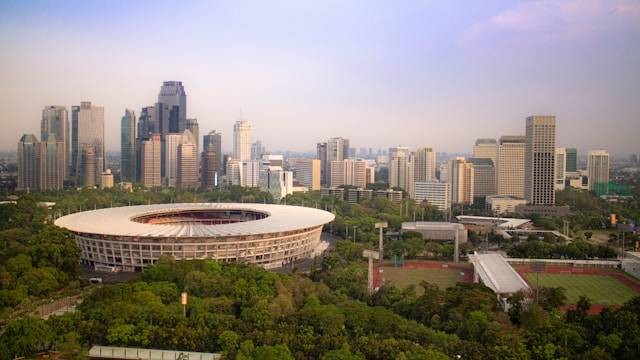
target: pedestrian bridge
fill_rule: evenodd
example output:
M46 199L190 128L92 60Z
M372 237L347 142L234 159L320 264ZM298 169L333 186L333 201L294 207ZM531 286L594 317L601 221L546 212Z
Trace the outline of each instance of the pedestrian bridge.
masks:
M498 295L505 297L516 292L529 289L529 285L506 260L500 253L493 253L479 254L476 252L469 256L469 260L472 264L474 268L474 282L480 280L484 285L488 287Z

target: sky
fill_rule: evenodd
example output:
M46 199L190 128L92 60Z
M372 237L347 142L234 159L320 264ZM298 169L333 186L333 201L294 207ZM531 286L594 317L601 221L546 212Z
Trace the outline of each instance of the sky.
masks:
M476 138L524 134L525 117L536 113L557 115L557 146L577 147L579 152L600 148L622 156L640 150L640 0L575 0L361 1L52 1L0 0L0 149L14 149L22 133L39 134L42 107L61 104L68 108L86 100L105 107L106 149L119 150L120 120L126 107L136 111L155 102L163 80L181 80L188 95L187 116L198 119L201 135L214 129L223 133L223 149L231 150L233 123L242 116L253 124L253 140L261 140L268 150L314 151L315 143L336 136L349 137L352 147L431 146L443 152L470 152Z

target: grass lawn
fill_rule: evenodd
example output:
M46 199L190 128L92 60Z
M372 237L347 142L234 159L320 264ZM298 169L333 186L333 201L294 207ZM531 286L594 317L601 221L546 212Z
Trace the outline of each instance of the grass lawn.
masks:
M539 274L539 285L545 287L562 287L566 289L567 300L567 304L574 304L578 302L579 297L583 295L590 299L595 304L620 305L637 295L634 290L621 283L612 277L604 275L557 274ZM538 274L528 273L525 275L530 284L535 285Z
M403 289L411 285L416 285L416 291L419 296L423 293L423 288L418 285L422 280L435 284L442 290L455 285L458 282L463 282L465 277L461 274L463 270L446 268L420 268L404 269L400 267L383 267L383 279L390 282L399 289Z

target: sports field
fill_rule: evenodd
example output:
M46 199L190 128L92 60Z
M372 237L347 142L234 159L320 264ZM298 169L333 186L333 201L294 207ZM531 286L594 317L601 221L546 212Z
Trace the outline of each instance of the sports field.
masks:
M525 273L524 275L529 283L535 286L539 275L539 285L545 287L562 287L566 289L567 301L568 304L574 304L578 301L579 297L583 295L590 299L593 304L614 305L621 305L638 294L635 291L617 280L613 276L603 275L565 274L545 273L538 274L530 273Z
M468 275L465 276L465 270L450 268L410 268L392 267L384 266L382 276L384 280L389 282L399 289L403 289L411 285L415 285L417 294L420 295L423 293L423 288L418 285L422 281L426 281L430 283L435 284L442 290L455 285L458 282L469 282Z

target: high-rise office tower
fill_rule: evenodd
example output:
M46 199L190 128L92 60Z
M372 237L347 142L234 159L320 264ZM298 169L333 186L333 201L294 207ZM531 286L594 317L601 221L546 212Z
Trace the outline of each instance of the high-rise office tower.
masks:
M141 182L146 187L156 187L162 185L161 173L162 145L161 136L158 134L154 134L148 139L142 141L141 152L141 167L142 171L141 176Z
M201 184L202 188L207 189L211 189L217 187L217 180L219 175L218 170L218 156L216 153L214 145L210 144L211 145L206 146L202 153L201 166L202 171L201 180Z
M320 189L321 185L320 179L321 169L321 160L317 159L298 159L296 162L296 170L295 172L297 181L312 191Z
M391 188L399 187L412 194L413 190L412 191L414 180L412 158L408 147L399 147L389 148L389 159L390 163L389 170L389 183Z
M177 186L184 188L193 188L197 187L198 177L198 155L197 146L193 135L188 129L183 132L183 138L178 146L177 157Z
M38 180L38 189L43 190L57 190L63 188L66 171L65 160L69 157L65 157L65 142L56 140L56 134L49 134L48 140L37 144Z
M495 187L496 183L495 178L496 171L492 160L488 158L471 158L467 161L472 164L474 171L474 197L480 198L483 202L486 196L495 195Z
M588 182L588 189L592 191L594 190L598 192L605 193L608 191L610 159L609 153L605 150L593 150L588 152L587 162Z
M159 132L163 135L170 133L181 133L186 129L187 123L187 96L181 81L164 81L158 96L158 103L166 106L157 106L158 121L160 122Z
M98 185L98 176L96 168L97 161L96 160L95 148L91 146L80 147L78 171L76 178L76 186L87 187L93 187ZM102 173L100 172L100 178Z
M473 150L473 158L478 158L491 159L494 165L497 163L497 159L498 145L495 139L487 138L481 138L476 140Z
M524 198L525 150L526 138L523 136L502 136L499 140L496 173L496 191L498 195L506 195L520 198Z
M217 173L220 177L224 172L223 156L222 152L221 143L221 133L212 130L209 134L203 136L203 149L207 149L209 146L213 146L213 148L216 154L216 159Z
M262 144L260 140L258 140L251 145L251 159L254 160L258 160L262 158L262 155L266 153L266 149L265 148Z
M414 177L414 181L424 181L433 180L437 177L435 176L436 170L436 153L433 148L427 147L419 148L415 151L413 155Z
M69 122L67 109L62 106L47 106L42 110L41 133L41 142L48 142L51 135L55 135L56 142L62 142L64 147L63 156L64 156L63 161L65 165L64 180L65 180L69 177L70 165L70 149L71 143Z
M235 186L242 186L243 182L243 174L242 163L241 161L231 158L226 161L225 171L225 175L227 184Z
M34 190L38 189L38 148L37 150L38 141L34 134L24 134L21 138L17 145L17 165L18 169L17 184L17 190Z
M576 148L566 148L566 172L576 172L577 170L577 152Z
M472 164L465 161L464 157L458 157L449 161L448 172L448 180L451 190L451 204L473 204L474 196L474 168Z
M554 180L555 164L555 147L556 120L555 116L531 116L526 118L526 138L525 161L525 198L528 203L535 205L555 205L555 200Z
M317 158L320 162L321 169L320 180L322 185L327 185L331 180L326 178L329 171L327 168L327 145L326 141L321 143L317 143Z
M187 130L182 133L172 133L165 135L164 144L164 154L163 158L164 168L164 176L163 183L167 186L173 187L177 186L178 178L178 150L183 141L191 140L192 134Z
M240 163L241 174L240 185L244 187L258 187L259 178L262 161L260 160L248 160Z
M156 117L156 111L154 106L147 107L143 107L141 111L137 126L137 139L144 140L150 138L151 135L155 133L159 133L159 129Z
M331 178L330 187L336 187L344 185L349 185L361 188L366 188L367 182L367 178L366 174L367 164L365 160L344 159L346 160L332 161L331 166Z
M234 134L233 151L233 155L234 159L241 161L246 161L251 160L251 132L252 128L250 123L246 120L238 120L234 125Z
M195 142L197 151L199 152L200 151L199 134L199 126L197 120L198 119L193 118L191 119L187 119L186 122L186 129L188 129L191 133Z
M94 186L104 170L104 108L99 106L95 106L90 102L81 102L80 106L72 106L72 174L76 179L76 186ZM84 171L91 168L95 173L92 175L79 173L80 169L80 163L92 157L96 164L88 165L83 167ZM79 181L78 178L92 180L93 185ZM92 151L89 152L82 150L88 147L93 147Z
M554 186L555 190L564 190L565 186L566 170L566 159L567 157L566 148L559 148L561 147L555 149L555 167L554 182Z
M126 108L124 116L121 119L121 160L120 165L121 181L132 182L136 182L136 117L134 111Z

